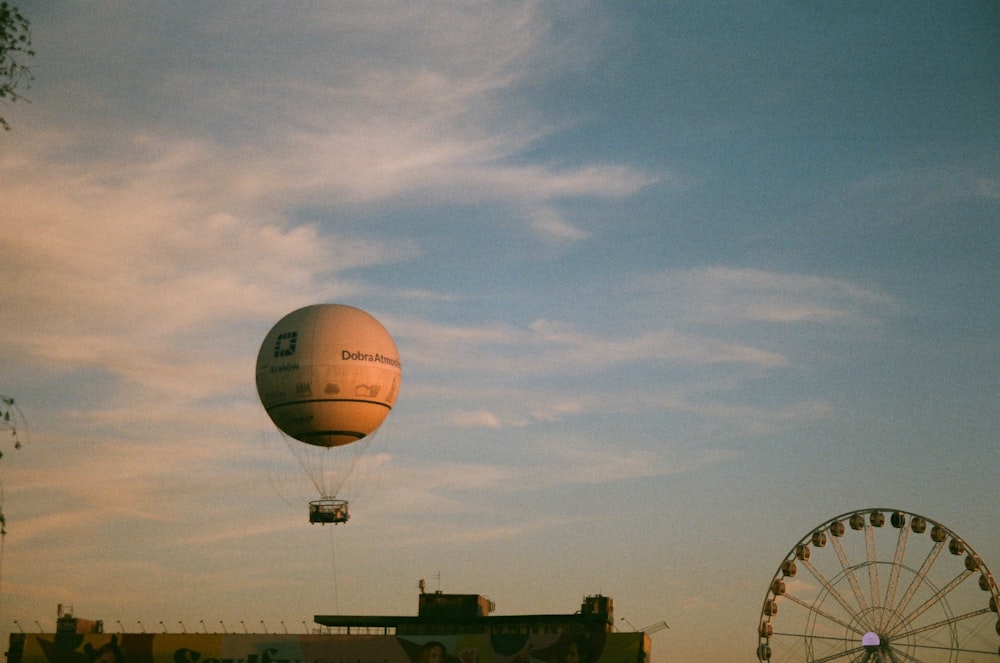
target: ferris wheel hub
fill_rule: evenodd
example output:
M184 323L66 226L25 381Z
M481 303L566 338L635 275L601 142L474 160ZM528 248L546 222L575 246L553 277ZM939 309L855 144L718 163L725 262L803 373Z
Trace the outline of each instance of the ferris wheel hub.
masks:
M877 633L869 631L864 634L861 641L862 646L868 651L875 651L881 646L881 639Z

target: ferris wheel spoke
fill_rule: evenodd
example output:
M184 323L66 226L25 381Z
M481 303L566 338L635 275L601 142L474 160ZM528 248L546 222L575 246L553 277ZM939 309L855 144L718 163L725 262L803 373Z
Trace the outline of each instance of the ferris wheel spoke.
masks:
M982 654L990 656L996 656L998 651L990 650L963 648L957 649L951 646L939 646L924 644L918 644L913 647L920 650L921 655L926 655L927 652L936 652L970 654ZM899 651L900 655L904 656L906 661L915 661L919 663L923 661L923 658L918 658L905 652ZM892 651L897 651L893 648Z
M802 560L802 563L827 591L838 602L848 615L854 616L859 616L859 612L856 606L850 604L842 594L837 590L829 579L811 563L807 560ZM809 605L802 603L809 609L819 614L826 614L813 609ZM861 633L857 627L848 627L852 630ZM844 624L840 620L834 620L838 623Z
M898 605L894 606L898 612L904 613L913 597L924 582L930 569L934 564L944 547L944 542L936 542L928 553L919 569L912 578L905 592Z
M901 663L905 661L912 663L921 663L920 659L916 658L908 653L893 648L889 648L886 652L885 660L889 663Z
M810 658L808 663L828 663L832 661L841 661L845 660L851 663L863 663L870 660L867 656L868 652L860 647L856 647L827 655L820 658Z
M884 605L890 607L894 605L899 578L903 565L908 537L910 530L904 522L899 528L899 534L897 540L896 547L885 597ZM879 626L884 628L884 623Z
M817 643L825 645L831 644L835 646L844 645L845 641L842 637L822 636L811 635L804 639L802 633L775 632L770 635L774 644L782 646L782 650L792 656L797 661L803 658L811 663L825 663L833 661L845 661L849 663L862 663L863 657L854 655L864 654L865 650L860 647L853 647L826 654L816 659L813 645ZM805 651L801 650L803 639L805 643ZM798 644L796 646L789 646L788 641Z
M820 609L814 605L809 604L795 596L786 594L785 598L801 606L810 613L817 616L822 617L827 620L859 635L864 632L848 622Z
M859 581L854 571L855 567L851 564L843 545L839 537L832 537L832 545L840 563L845 576L847 578L857 603L857 610L858 614L863 614L867 608L873 605L866 600Z
M768 642L774 649L775 653L779 651L793 658L789 660L801 659L803 655L802 651L803 647L803 639L801 633L774 632L770 634Z
M964 621L990 613L992 611L987 607L970 612L961 615L957 615L907 631L893 633L893 637L897 639L908 638L920 634L951 627Z
M928 610L943 601L947 595L961 584L961 583L972 575L972 571L966 569L961 573L956 576L947 584L935 593L900 622L893 631L894 633L901 629L906 628Z
M879 582L878 563L878 556L875 538L875 527L873 526L864 528L867 566L869 579L869 587L872 607L880 605L880 598L881 594Z

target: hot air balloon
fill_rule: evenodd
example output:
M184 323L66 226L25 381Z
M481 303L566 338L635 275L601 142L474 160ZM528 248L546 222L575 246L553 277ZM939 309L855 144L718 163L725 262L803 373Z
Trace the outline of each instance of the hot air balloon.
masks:
M332 474L325 468L338 464L332 456L341 452L341 448L369 438L382 424L396 401L401 379L401 365L394 341L384 327L368 313L355 307L338 304L319 304L297 309L279 320L265 337L258 354L256 369L256 385L261 402L270 418L280 431L300 444L312 449L313 461L300 461L320 493L320 499L310 503L310 523L345 523L349 517L347 501L336 497L352 467L343 468Z

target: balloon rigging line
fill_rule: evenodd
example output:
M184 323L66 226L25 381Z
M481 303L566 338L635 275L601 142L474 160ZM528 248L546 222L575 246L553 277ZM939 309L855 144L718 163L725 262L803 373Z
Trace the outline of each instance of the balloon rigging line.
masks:
M337 572L335 534L335 527L331 527L329 537L330 535L331 564L333 583L334 606L336 613L340 613L339 596L339 590Z
M278 483L276 479L278 473L274 465L274 459L275 445L270 442L267 431L262 426L261 431L261 438L265 455L268 459L267 468L267 472L268 482L274 493L287 505L292 506L296 503L285 494L285 490Z

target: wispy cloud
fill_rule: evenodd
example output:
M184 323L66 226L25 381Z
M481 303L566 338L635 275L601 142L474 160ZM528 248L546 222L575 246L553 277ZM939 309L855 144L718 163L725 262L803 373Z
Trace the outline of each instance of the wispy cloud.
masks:
M857 324L874 322L899 311L899 304L887 295L846 280L803 274L773 272L756 269L713 266L682 271L670 270L643 276L638 281L638 286L663 299L684 323L727 325L745 322L775 323Z

